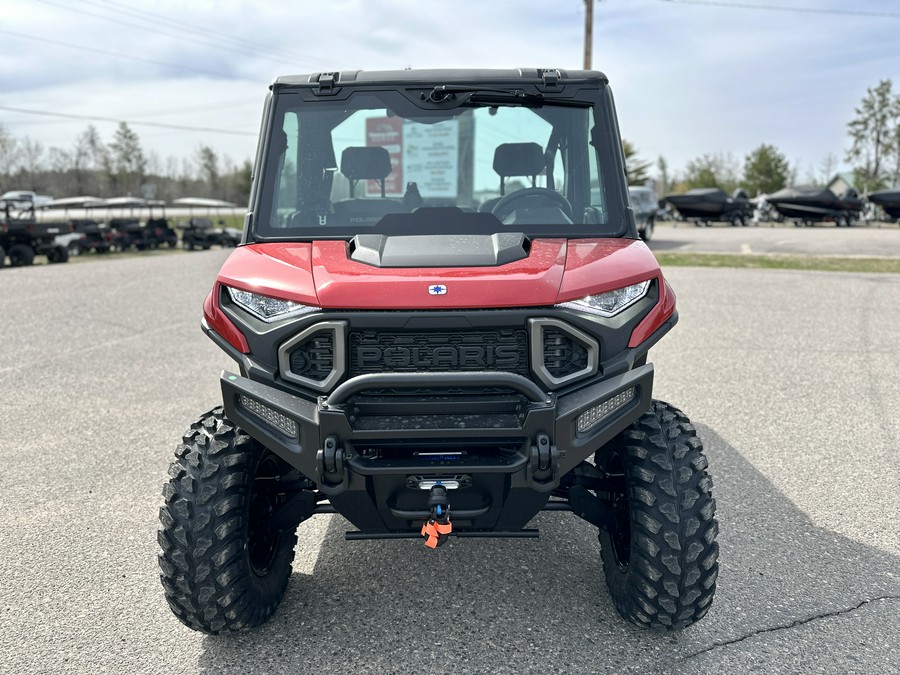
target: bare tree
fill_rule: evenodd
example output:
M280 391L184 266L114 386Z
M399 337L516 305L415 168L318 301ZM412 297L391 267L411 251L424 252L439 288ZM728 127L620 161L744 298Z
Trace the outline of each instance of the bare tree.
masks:
M816 181L822 185L826 185L834 176L837 165L837 157L832 153L828 153L821 163L819 175L820 179Z
M672 181L669 172L668 164L664 157L660 155L657 161L657 166L659 173L659 180L658 195L662 194L662 195L666 194L669 190L670 185Z
M43 169L44 146L41 143L27 136L20 142L20 166L19 173L20 179L28 189L36 191L42 191L46 188L40 181L40 175Z
M10 134L2 124L0 124L0 179L7 183L6 188L12 187L10 182L14 172L18 165L20 153L19 143L17 139Z

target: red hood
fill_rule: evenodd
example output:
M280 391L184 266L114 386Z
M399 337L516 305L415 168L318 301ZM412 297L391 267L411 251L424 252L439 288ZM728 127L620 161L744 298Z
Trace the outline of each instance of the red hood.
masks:
M221 283L267 295L332 309L445 309L544 306L610 290L660 276L659 267L653 255L642 241L627 239L539 239L533 241L528 258L496 267L432 268L378 268L348 259L348 244L343 241L253 244L235 249L218 276ZM444 287L447 293L435 295L428 292L434 286Z

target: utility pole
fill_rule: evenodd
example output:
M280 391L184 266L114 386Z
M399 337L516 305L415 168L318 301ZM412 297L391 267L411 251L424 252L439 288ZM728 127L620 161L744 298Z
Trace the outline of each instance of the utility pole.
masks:
M594 0L584 0L586 9L585 14L584 49L584 62L583 66L585 70L590 70L592 61L593 6Z

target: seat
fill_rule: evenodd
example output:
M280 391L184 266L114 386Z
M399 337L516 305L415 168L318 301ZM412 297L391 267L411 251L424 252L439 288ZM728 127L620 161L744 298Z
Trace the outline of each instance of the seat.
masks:
M340 223L355 224L373 224L389 213L400 213L408 211L402 201L385 198L385 179L392 171L390 156L387 150L380 146L358 146L345 148L341 155L340 171L349 181L350 198L333 203L334 218ZM376 198L356 197L357 184L360 180L377 180L380 185L381 196Z
M539 144L534 142L500 144L495 151L493 165L495 171L501 178L500 197L487 200L479 207L479 211L492 213L505 224L559 224L572 222L572 208L568 201L562 194L551 188L536 187L536 177L546 169L546 158ZM531 187L505 194L506 177L531 176Z
M493 162L493 169L500 177L500 196L485 201L479 208L480 212L491 212L495 206L505 194L506 179L511 177L530 176L532 180L532 187L536 186L536 178L544 169L546 165L544 154L540 145L534 142L525 142L521 143L507 143L499 145L495 150Z

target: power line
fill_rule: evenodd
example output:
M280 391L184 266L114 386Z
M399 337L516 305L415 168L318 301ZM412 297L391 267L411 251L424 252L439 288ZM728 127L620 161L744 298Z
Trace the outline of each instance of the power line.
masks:
M663 1L682 4L709 6L728 8L785 12L794 13L821 14L900 18L900 12L890 12L859 10L851 10L770 5L736 2L727 2L715 0L663 0Z
M30 40L52 44L113 57L127 59L146 63L195 72L216 77L228 77L225 73L214 72L183 65L143 58L126 54L93 48L57 40L0 29L0 33Z
M40 0L45 4L55 7L87 16L147 32L183 40L184 37L159 28L131 22L89 11L50 0ZM199 30L178 29L183 32L190 32L201 37L191 37L196 43L210 48L232 52L237 51L251 56L263 58L282 63L282 57L273 57L269 54L239 46L230 47L216 42L205 33Z
M150 111L142 110L136 113L122 113L126 116L137 116L142 119L175 115L187 115L192 113L209 111L211 110L220 111L224 109L232 109L240 107L247 107L252 106L261 109L263 105L263 98L261 95L258 99L250 100L244 99L225 101L200 106L184 107L174 109Z
M222 102L212 105L185 107L175 109L151 111L142 110L135 113L123 113L124 117L138 116L137 122L130 122L134 125L147 118L170 116L171 115L188 115L192 113L213 110L221 111L223 108L232 109L243 107L254 106L254 107L262 105L261 101L248 101L245 99ZM18 125L52 125L67 124L67 119L54 119L52 120L30 120L17 122Z
M286 50L261 43L248 40L205 27L201 30L194 26L157 13L123 5L111 0L81 0L82 3L101 8L108 11L121 13L143 21L149 21L155 24L161 24L185 32L201 35L213 35L235 44L275 54L280 54L294 62L299 61L305 61L318 66L322 61L320 57Z
M259 134L255 132L183 125L179 125L137 120L132 121L119 119L110 117L81 115L76 114L37 110L0 105L0 109L13 112L87 121L97 121L118 123L123 123L134 126L145 126L186 131L195 131L255 137Z

